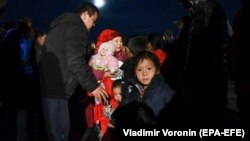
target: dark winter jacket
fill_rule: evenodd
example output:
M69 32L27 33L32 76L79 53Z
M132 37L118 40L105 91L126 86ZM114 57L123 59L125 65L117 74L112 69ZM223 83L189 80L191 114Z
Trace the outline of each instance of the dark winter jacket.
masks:
M53 21L51 25L51 30L49 31L45 41L45 47L42 52L40 65L41 87L43 96L51 98L68 99L73 93L80 83L81 87L91 92L97 88L98 84L90 70L85 59L87 53L88 35L88 31L84 23L81 19L79 15L70 13L64 13Z
M133 83L133 86L131 87L131 91L128 98L129 102L131 102L135 101L144 103L146 105L151 108L152 111L154 112L155 116L159 116L158 115L163 108L170 102L175 92L171 89L165 81L163 76L161 75L156 75L153 79L149 86L148 86L144 92L143 96L141 96L141 88L139 87L143 87L138 83Z

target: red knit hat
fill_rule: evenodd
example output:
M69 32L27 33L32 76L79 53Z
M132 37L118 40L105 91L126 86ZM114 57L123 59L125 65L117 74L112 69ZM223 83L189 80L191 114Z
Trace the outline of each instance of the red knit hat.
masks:
M102 44L104 42L106 42L113 39L113 38L117 37L121 37L121 35L118 31L110 29L106 29L102 31L98 37L96 44L96 47L95 52L98 52L98 49L101 43Z

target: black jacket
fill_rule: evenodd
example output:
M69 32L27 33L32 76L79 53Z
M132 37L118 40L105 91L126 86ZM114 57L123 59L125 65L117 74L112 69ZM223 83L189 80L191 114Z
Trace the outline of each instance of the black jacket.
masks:
M40 66L39 70L40 72L42 95L46 97L53 98L66 99L70 98L79 84L84 89L91 92L97 88L98 84L95 78L88 67L87 62L85 58L87 54L88 35L88 31L84 23L81 19L79 15L71 13L64 13L53 21L51 25L51 30L49 31L45 41L45 47L42 52Z

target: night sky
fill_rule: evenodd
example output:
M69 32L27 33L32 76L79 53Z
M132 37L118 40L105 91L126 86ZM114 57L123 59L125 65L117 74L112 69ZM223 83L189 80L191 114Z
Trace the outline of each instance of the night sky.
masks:
M156 32L161 34L167 29L172 29L176 34L177 28L173 22L178 19L183 15L187 14L185 10L182 7L178 0L104 0L106 3L104 7L100 8L101 15L98 20L95 28L92 29L91 34L91 39L95 39L102 30L106 28L112 28L116 29L121 32L124 36L128 36L134 34L148 35L151 32ZM8 0L6 7L7 8L3 18L1 20L0 24L1 24L7 21L13 21L17 20L21 16L26 16L30 17L33 21L33 26L44 30L48 31L51 21L59 15L64 12L70 12L74 10L78 5L85 1L91 2L94 0ZM218 0L222 5L229 20L232 24L234 16L240 7L240 0Z

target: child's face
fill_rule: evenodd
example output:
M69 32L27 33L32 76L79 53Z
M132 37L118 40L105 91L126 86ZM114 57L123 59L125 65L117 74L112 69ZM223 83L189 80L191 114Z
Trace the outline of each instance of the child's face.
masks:
M121 87L117 87L113 88L114 99L120 102L121 102L122 97L121 94Z
M38 46L43 46L44 44L44 40L45 42L46 35L41 35L43 36L37 37L36 42Z
M122 39L121 37L116 37L111 40L114 42L115 46L115 51L117 52L121 51L122 47L122 42L123 44Z
M156 68L154 64L151 60L147 59L143 59L145 60L140 60L138 65L137 66L135 70L135 74L137 79L142 85L147 86L150 84L154 76L159 73Z
M148 44L147 42L147 51L153 52L154 50L153 46L152 45L150 41Z
M100 52L101 57L102 56L106 56L107 54L107 49L106 48L102 48Z

